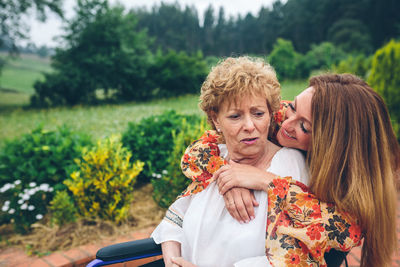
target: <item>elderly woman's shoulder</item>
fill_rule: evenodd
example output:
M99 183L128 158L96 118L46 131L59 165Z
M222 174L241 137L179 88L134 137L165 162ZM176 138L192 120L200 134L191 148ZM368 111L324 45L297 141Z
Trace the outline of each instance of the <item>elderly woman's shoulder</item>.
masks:
M301 151L292 148L282 147L277 153L274 158L274 161L272 165L271 172L272 172L281 176L291 176L295 180L299 181L308 186L309 178L309 171L306 162L305 155Z
M278 152L280 157L293 158L294 160L298 160L306 162L305 161L305 154L299 150L297 149L285 147L282 147Z

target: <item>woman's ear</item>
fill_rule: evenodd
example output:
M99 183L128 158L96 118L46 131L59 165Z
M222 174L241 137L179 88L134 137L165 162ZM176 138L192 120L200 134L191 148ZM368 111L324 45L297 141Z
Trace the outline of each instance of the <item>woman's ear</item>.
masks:
M220 125L218 117L216 113L214 112L213 111L210 115L211 118L215 127L217 130L217 132L220 132Z

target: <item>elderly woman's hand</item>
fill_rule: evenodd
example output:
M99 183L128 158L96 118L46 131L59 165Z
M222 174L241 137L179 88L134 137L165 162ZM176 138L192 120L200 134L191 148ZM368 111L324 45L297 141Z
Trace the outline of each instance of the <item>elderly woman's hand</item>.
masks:
M197 267L197 266L187 261L181 257L174 257L170 259L172 260L172 262L178 266L185 267Z
M222 167L214 173L214 177L217 183L220 192L223 196L227 191L234 187L239 187L257 190L262 190L266 191L269 183L273 180L273 174L268 173L264 170L248 165L235 163L234 161L230 160L228 165Z
M242 223L246 222L246 223L253 219L254 219L255 215L254 211L254 207L259 205L255 198L253 191L245 188L232 188L226 192L223 196L225 203L225 205L228 211L233 218Z

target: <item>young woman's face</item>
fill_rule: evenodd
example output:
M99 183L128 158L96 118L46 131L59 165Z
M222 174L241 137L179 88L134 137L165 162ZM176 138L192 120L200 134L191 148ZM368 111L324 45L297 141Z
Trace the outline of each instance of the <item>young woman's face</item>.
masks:
M220 129L224 137L229 153L233 160L243 160L253 158L259 156L264 152L269 130L270 120L271 119L270 114L265 97L250 97L237 100L236 103L229 103L229 101L224 101L218 114L214 117L213 121L217 129Z
M288 110L286 112L286 119L283 123L282 126L277 135L277 140L280 145L287 147L295 148L306 151L309 149L311 138L311 132L312 126L311 121L311 102L313 94L313 88L309 87L297 96L294 101L290 103Z

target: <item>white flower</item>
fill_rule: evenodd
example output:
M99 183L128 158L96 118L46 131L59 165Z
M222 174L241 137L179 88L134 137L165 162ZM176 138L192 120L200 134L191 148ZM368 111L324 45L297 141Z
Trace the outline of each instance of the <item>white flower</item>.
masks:
M26 201L24 200L29 200L30 199L30 195L28 194L24 194L23 193L22 200Z
M30 189L27 194L32 196L33 195L38 191L34 188L35 189Z
M9 212L9 214L14 214L15 210L16 209L11 209L7 212Z
M156 173L152 173L152 177L157 177L157 174Z
M50 188L49 184L41 184L39 188L41 190L46 192L47 190L48 192L49 186Z
M37 214L36 217L37 220L41 220L43 217L43 215L39 214Z
M4 202L4 206L5 205L9 206L10 205L10 201L8 200Z
M24 203L24 200L23 199L19 199L17 203L20 205Z
M36 208L32 205L29 205L28 208L29 211L31 211L35 209Z
M7 183L1 188L0 189L0 193L3 193L12 188L11 184Z
M163 176L161 174L157 174L157 178L159 179Z
M22 209L20 210L25 210L29 207L28 206L25 202L24 204L22 204L20 208Z
M18 180L14 181L14 183L15 185L19 185L21 182L21 180Z
M54 189L51 187L48 189L48 192L53 192Z
M2 211L5 212L9 209L9 206L5 205L2 207Z
M30 187L35 187L36 185L36 183L34 182L32 182L30 183L29 184Z
M165 175L169 173L168 172L167 170L163 170L162 173L163 174Z

